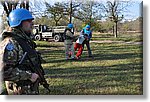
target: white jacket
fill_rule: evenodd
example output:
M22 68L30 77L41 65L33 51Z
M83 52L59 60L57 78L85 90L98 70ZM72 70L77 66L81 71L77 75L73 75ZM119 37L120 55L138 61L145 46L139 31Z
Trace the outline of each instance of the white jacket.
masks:
M77 40L76 43L82 44L84 40L85 40L84 35L80 35Z

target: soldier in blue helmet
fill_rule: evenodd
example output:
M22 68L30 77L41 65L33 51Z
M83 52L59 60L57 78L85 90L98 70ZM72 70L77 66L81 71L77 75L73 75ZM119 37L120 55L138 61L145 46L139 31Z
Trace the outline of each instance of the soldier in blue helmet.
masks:
M9 95L13 95L32 94L39 94L39 89L38 91L39 84L37 80L38 80L39 76L31 67L33 67L30 62L31 61L32 61L33 64L36 65L40 66L40 60L38 55L35 49L36 45L31 39L30 36L32 31L33 25L33 17L29 11L25 9L16 9L12 11L11 11L8 18L9 25L12 29L12 31L10 32L4 32L2 41L0 44L0 72L1 72L3 76L3 81L4 79L6 87ZM30 61L29 60L25 55L25 51L30 58Z
M65 56L66 60L70 60L71 58L71 60L75 59L74 52L73 38L74 37L73 24L71 23L70 22L64 32L64 37L65 51Z
M86 44L88 52L88 56L91 57L93 57L92 54L90 46L90 40L92 37L92 31L89 29L91 28L90 25L86 25L82 30L80 33L80 35L84 35L85 37L85 39L82 45L83 47L83 51L84 49L84 45Z

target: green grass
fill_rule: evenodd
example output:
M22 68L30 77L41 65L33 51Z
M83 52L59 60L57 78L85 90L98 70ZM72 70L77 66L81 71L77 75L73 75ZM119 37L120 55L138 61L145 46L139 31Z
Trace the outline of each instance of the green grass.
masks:
M94 59L91 59L87 58L87 53L86 48L83 53L82 58L78 61L66 61L65 59L64 44L60 42L51 42L39 41L35 43L37 43L38 47L37 49L41 52L43 57L46 61L46 63L42 64L43 67L46 73L45 78L46 76L46 79L50 85L50 89L51 89L50 95L98 95L96 94L103 95L139 95L143 94L143 59L142 45L124 44L114 43L116 44L110 43L109 44L105 43L100 44L98 43L91 43L91 48L93 53ZM45 89L42 86L40 89L41 94L47 94ZM134 36L131 41L136 41L137 37L135 36ZM126 36L122 38L127 40L131 38L129 37L125 38ZM110 39L115 39L115 42L116 40L121 38L112 38ZM138 41L142 41L139 39L138 37ZM101 38L98 39L101 40Z
M103 33L105 34L93 34L93 36L92 40L101 41L105 40L118 41L132 42L139 42L143 41L142 36L144 36L140 33L125 34L118 34L118 38L114 38L114 35L113 34L109 34Z
M62 42L52 42L40 41L36 41L38 47L37 48L42 54L43 59L47 62L42 64L42 65L46 74L45 77L50 86L50 88L51 92L49 94L41 85L40 88L40 94L45 95L142 95L143 93L143 50L142 52L143 46L138 44L116 43L91 43L91 48L93 53L94 59L89 59L87 56L86 46L84 51L80 60L76 61L66 61L65 58L64 43ZM137 34L129 35L130 34L121 35L117 38L113 38L110 34L106 35L102 34L103 35L93 34L93 39L97 40L98 41L104 40L121 41L142 41L142 36L141 34Z

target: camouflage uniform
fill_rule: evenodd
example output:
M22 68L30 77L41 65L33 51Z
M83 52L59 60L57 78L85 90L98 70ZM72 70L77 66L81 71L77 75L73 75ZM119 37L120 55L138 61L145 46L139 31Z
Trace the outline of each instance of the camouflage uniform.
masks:
M33 83L28 79L31 79L32 73L36 73L30 68L32 67L31 64L27 58L19 65L16 64L21 60L21 59L24 53L25 52L23 48L17 40L18 39L19 39L26 43L26 45L23 45L31 48L28 50L32 52L35 52L36 53L31 53L29 52L29 56L33 63L37 64L40 63L38 57L37 58L37 53L35 51L35 44L22 30L14 29L12 33L8 32L3 33L3 38L1 43L0 44L0 72L2 72L3 78L3 79L5 82L6 87L8 94L15 94L13 95L20 94L37 94L39 93L38 88L39 84L38 82L34 83Z
M70 59L71 56L71 59L74 59L75 55L74 57L74 51L73 38L73 32L70 31L72 30L67 28L65 31L65 39L64 37L65 41L64 39L65 49L65 55L66 59Z

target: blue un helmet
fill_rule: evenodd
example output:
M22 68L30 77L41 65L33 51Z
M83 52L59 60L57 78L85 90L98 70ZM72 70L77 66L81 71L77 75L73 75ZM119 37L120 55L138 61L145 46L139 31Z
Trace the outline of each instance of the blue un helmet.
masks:
M72 29L73 28L73 24L71 23L69 23L68 26L68 28Z
M34 19L30 12L28 10L24 9L16 9L12 11L11 11L8 17L8 19L10 27L15 27L20 25L22 21L27 20L33 20Z
M84 27L90 29L90 25L87 25Z

